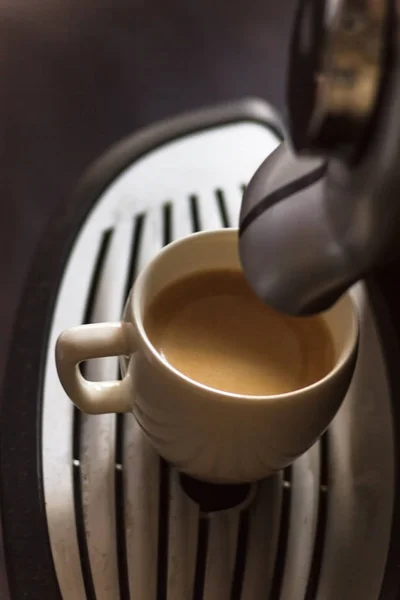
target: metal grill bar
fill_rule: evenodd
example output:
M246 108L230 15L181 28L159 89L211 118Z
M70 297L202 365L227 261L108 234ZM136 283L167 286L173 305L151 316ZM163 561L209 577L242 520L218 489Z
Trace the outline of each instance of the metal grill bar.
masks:
M296 597L305 598L307 585L310 573L319 575L318 562L323 549L314 547L316 539L316 533L318 525L322 533L325 525L326 514L317 510L322 506L319 497L321 488L320 481L322 453L322 444L318 441L313 447L293 464L292 469L290 486L291 494L291 505L288 540L282 584L280 600L290 600ZM327 473L327 463L324 463L326 470L323 472ZM326 496L326 485L323 490ZM315 561L312 566L312 557ZM316 596L310 596L315 600Z
M168 599L184 600L191 599L194 593L196 573L196 558L199 552L198 547L203 534L199 529L199 507L186 494L182 493L178 472L172 468L170 483L169 542L168 565L168 584L167 595Z
M270 591L269 600L273 600L276 598L280 598L283 581L285 562L288 542L290 518L291 500L292 492L291 488L292 476L292 467L289 467L284 470L283 479L282 501L280 521L279 537L276 554L273 577Z
M282 474L277 474L262 482L258 486L257 494L249 516L249 535L246 566L243 583L242 600L264 600L271 597L270 591L271 587L279 538L279 532L283 483Z
M329 446L329 440L327 432L321 439L319 444L320 454L320 474L319 497L318 507L315 512L318 516L316 525L314 549L308 583L306 591L305 600L317 600L317 591L323 557L325 542L325 535L327 519L328 487L329 482L328 480L329 458L328 452Z
M82 572L87 600L96 600L96 596L92 573L90 555L87 540L85 522L85 513L83 501L83 493L88 475L85 467L87 462L84 459L83 471L81 461L82 455L81 440L86 438L85 432L84 415L76 408L74 408L73 427L73 460L74 490L76 525ZM88 323L92 322L95 310L96 301L99 296L100 279L114 233L114 229L108 229L103 233L91 281L83 322ZM93 366L86 363L82 367L82 372L85 377L96 376L93 372Z
M247 559L249 531L249 512L247 508L240 515L235 562L232 578L231 589L231 600L240 600L242 597L243 583Z
M121 538L124 534L123 514L120 510L123 500L120 494L120 485L121 472L114 467L121 461L118 455L119 440L116 417L112 415L86 416L75 409L75 419L81 422L80 436L81 478L81 500L85 526L84 533L90 562L93 585L93 598L100 600L111 600L115 595L115 590L119 589L122 599L126 580L122 575L124 566ZM124 288L126 273L128 269L132 236L132 221L118 221L107 239L107 244L103 249L93 276L91 289L94 293L90 293L84 322L98 322L118 319L124 299ZM118 361L114 357L87 362L85 366L85 374L90 380L111 380L118 377ZM83 568L84 581L87 576ZM96 535L90 535L95 531Z
M116 521L117 527L116 536L118 568L120 600L130 600L129 571L129 561L127 549L126 530L126 494L124 484L124 450L126 443L125 416L120 414L116 416L116 437L115 444L116 460L115 487L115 499L117 510ZM123 298L120 307L120 314L122 312L131 288L133 282L138 272L138 258L144 229L146 221L146 213L139 213L134 220L129 263L123 288L124 292Z
M196 559L195 577L193 591L193 600L204 600L204 588L206 573L209 542L209 520L207 516L203 515L200 519L199 523L198 534Z

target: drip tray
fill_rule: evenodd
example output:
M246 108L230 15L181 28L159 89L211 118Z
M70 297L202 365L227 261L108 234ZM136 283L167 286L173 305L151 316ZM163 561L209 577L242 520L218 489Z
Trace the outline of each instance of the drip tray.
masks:
M158 126L131 139L102 159L84 181L75 198L93 202L73 244L58 291L51 327L44 381L42 424L42 470L49 540L60 591L64 600L98 599L167 600L378 600L386 562L393 504L393 443L389 392L381 347L363 283L352 291L360 310L361 326L361 349L355 377L347 398L332 427L314 447L283 472L252 486L209 486L177 473L155 454L132 415L86 416L75 410L59 384L54 363L54 345L60 331L83 322L118 320L134 277L165 244L196 231L237 225L243 188L262 161L280 142L268 106L253 103L226 113L220 108ZM88 362L85 368L88 379L115 379L119 372L116 358Z
M116 477L116 520L115 539L108 542L118 558L118 570L114 574L116 586L125 581L132 598L249 598L279 598L285 583L285 563L289 560L292 572L286 576L287 585L293 586L292 578L296 578L297 594L301 585L301 599L308 592L315 596L321 564L321 547L326 521L327 480L320 477L326 472L326 464L321 469L321 462L326 460L326 442L318 444L291 468L258 484L245 486L222 486L207 484L180 474L157 456L132 415L123 417L127 453L123 467L117 464ZM93 487L85 456L82 462L75 460L75 472L80 481L76 486L75 507L78 517L78 545L81 559L88 568L83 574L85 590L94 588L89 566L93 565L97 573L106 557L99 555L96 540L100 541L99 499L92 498L91 507L85 506L90 492L84 484ZM299 537L301 541L301 553L296 548Z

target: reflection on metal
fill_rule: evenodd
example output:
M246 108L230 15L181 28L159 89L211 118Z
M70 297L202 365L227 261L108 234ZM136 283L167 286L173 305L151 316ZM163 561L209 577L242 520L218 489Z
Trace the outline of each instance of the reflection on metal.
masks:
M337 3L327 23L327 38L321 71L318 75L318 104L321 112L313 126L319 127L318 120L328 115L348 116L349 118L362 119L369 117L375 102L381 76L382 61L385 43L384 34L389 2L370 0L361 2L357 0L345 0Z
M372 115L381 84L387 47L387 30L390 2L386 0L327 0L320 2L313 0L305 0L300 6L293 39L290 95L302 94L305 108L295 106L296 98L289 98L289 103L293 102L291 110L294 115L294 128L292 132L296 144L307 150L325 149L355 143ZM295 89L302 85L303 89Z

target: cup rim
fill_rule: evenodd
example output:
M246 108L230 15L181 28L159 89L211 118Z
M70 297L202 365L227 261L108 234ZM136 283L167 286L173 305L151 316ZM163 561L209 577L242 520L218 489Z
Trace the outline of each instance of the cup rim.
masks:
M140 300L143 287L152 267L170 253L175 252L178 247L191 243L196 239L219 236L225 236L229 237L238 232L238 228L223 228L225 229L196 232L172 242L160 250L138 276L132 289L137 290L128 297L127 307L131 321L134 325L135 329L158 368L176 381L177 379L186 386L197 391L202 395L216 397L231 402L251 401L255 402L292 400L313 390L332 379L347 363L357 349L359 337L359 317L354 301L351 297L349 292L345 292L328 311L318 313L323 315L344 299L348 301L351 312L351 332L339 359L331 370L322 378L305 387L293 391L280 394L251 395L229 392L210 387L188 377L162 358L151 342L145 329L140 309Z

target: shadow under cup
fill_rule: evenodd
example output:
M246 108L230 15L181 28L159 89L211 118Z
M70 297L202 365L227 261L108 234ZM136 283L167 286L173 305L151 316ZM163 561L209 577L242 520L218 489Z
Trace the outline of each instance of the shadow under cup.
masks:
M216 269L240 269L236 228L196 234L167 246L138 277L125 309L124 320L133 324L139 339L139 351L134 354L129 365L129 358L124 356L122 368L125 373L129 366L135 385L135 398L133 412L139 424L159 454L184 473L208 482L235 485L259 480L287 466L307 450L326 429L338 410L346 394L355 366L358 342L358 323L356 311L350 296L346 294L328 311L321 315L328 326L334 347L335 366L326 377L306 388L277 396L248 396L232 394L212 389L191 380L169 365L160 357L147 336L143 323L147 308L151 302L166 286L193 273Z

